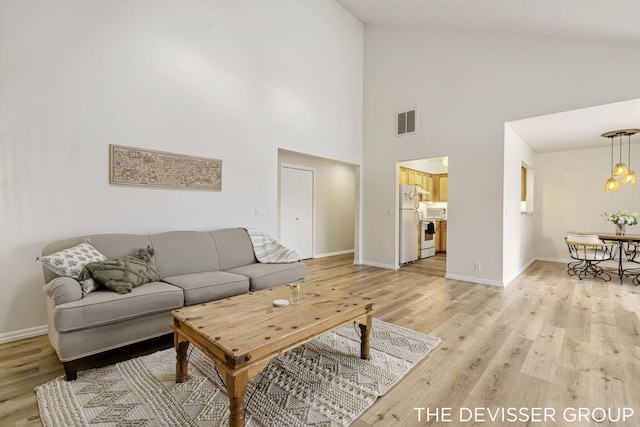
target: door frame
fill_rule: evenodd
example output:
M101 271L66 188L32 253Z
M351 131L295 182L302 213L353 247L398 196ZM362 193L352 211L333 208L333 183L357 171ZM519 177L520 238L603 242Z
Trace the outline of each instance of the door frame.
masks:
M281 240L282 218L282 171L284 168L295 169L306 171L310 171L312 174L312 212L311 225L312 231L311 254L311 258L315 258L315 249L316 231L315 227L316 205L316 169L311 167L288 163L281 163L280 165L278 179L278 240Z
M399 216L399 199L400 171L400 167L407 167L403 164L410 162L421 160L427 160L451 156L448 154L443 154L438 156L422 157L416 159L402 160L396 161L395 174L396 189L395 192L396 195L395 200L396 209L395 232L395 269L399 269L400 267L399 228L400 223ZM453 258L445 250L446 256L445 269L445 273L444 277L447 278L448 266ZM446 174L449 175L449 167L447 163L447 169ZM434 175L439 174L434 172L426 172ZM446 204L450 203L449 197Z

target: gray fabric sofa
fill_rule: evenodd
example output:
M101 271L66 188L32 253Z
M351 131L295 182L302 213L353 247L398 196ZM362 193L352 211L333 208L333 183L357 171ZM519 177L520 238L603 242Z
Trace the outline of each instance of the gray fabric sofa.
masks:
M49 255L79 244L89 239L92 246L109 258L131 255L140 248L152 247L155 251L154 258L161 280L136 287L129 294L120 294L103 288L82 296L80 284L74 278L58 276L44 267L49 340L64 365L67 380L76 379L78 360L98 353L171 333L171 310L302 280L306 277L307 267L301 262L282 264L261 264L256 260L250 238L243 228L230 228L210 232L192 231L174 231L148 235L126 234L101 234L75 237L50 243L43 248L42 255Z

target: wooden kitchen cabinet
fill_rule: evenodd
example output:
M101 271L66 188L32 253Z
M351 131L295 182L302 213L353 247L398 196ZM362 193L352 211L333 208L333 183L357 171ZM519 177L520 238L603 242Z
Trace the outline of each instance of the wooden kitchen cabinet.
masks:
M436 221L435 228L436 226L436 240L434 243L436 253L437 252L446 252L447 248L447 221Z
M399 170L399 184L402 185L407 185L408 183L408 169L403 167L400 167Z
M422 186L422 172L407 168L401 167L399 169L399 183L406 185L413 185Z
M433 177L432 175L427 173L423 173L422 180L422 187L424 190L429 192L429 194L423 195L423 201L433 201L434 199L434 192Z
M440 175L440 179L438 182L439 187L440 201L442 202L446 202L448 197L449 191L449 175L442 175L441 177Z
M448 202L448 174L438 174L433 176L434 195L433 202Z
M421 201L434 201L434 182L433 175L425 172L414 170L408 168L400 167L399 170L399 184L419 186L424 190L430 193L427 195L421 195Z
M416 185L417 179L417 171L410 169L408 171L408 184L411 185Z
M399 183L401 184L419 186L424 190L429 192L429 194L421 195L421 201L444 202L448 202L448 174L431 174L407 168L401 167L399 169Z
M423 174L425 173L418 171L416 171L415 180L413 185L416 185L422 187L423 179Z
M439 196L440 202L447 202L448 198L448 175L444 174L446 175L441 175L439 179Z

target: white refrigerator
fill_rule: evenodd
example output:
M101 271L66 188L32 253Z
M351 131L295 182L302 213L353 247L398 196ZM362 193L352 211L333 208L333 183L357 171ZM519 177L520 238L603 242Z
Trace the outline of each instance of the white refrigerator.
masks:
M399 254L400 264L404 264L418 259L419 255L418 239L419 235L418 225L419 223L419 206L420 200L418 190L419 186L400 185L399 198L400 196L399 205L399 229Z

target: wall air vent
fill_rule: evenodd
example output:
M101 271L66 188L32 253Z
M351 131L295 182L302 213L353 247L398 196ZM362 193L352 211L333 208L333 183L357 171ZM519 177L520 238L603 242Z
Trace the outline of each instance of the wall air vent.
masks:
M403 111L397 113L397 120L396 135L398 136L416 133L417 113L417 108L407 110Z

